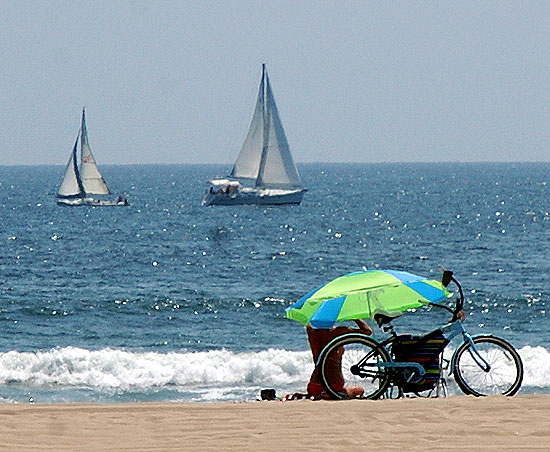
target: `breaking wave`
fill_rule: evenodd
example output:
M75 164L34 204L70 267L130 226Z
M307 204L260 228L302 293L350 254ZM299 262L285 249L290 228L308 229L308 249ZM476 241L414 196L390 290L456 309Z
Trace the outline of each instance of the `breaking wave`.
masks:
M118 349L88 350L81 348L67 347L47 351L31 352L8 351L0 354L0 385L33 388L38 391L76 391L67 398L79 401L78 391L88 390L106 396L131 394L139 400L163 398L163 394L169 394L172 401L175 394L179 394L178 400L200 401L223 400L240 400L254 398L261 388L272 387L284 392L304 391L312 368L311 357L309 351L296 352L279 349L270 349L258 352L237 353L225 350L215 350L203 352L178 352L164 353L127 351ZM525 369L523 392L547 392L550 385L547 375L550 371L550 351L542 347L525 346L520 351Z

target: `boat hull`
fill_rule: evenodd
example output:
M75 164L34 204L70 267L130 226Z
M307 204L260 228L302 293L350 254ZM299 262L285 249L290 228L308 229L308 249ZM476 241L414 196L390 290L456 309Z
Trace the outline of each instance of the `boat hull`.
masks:
M107 207L125 206L129 205L126 200L118 201L100 200L92 198L74 198L72 199L58 199L56 203L60 206L72 207L81 206Z
M279 190L257 189L248 189L232 193L214 193L207 191L201 204L205 206L214 205L297 205L301 203L305 189L293 190Z

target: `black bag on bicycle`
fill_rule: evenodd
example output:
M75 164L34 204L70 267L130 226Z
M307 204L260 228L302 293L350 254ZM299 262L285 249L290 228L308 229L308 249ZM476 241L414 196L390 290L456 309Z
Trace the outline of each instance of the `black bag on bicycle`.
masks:
M399 335L393 343L392 348L393 357L396 362L409 362L421 364L425 371L425 375L421 377L411 368L398 370L399 374L398 380L400 386L405 393L409 392L416 393L428 390L434 389L437 385L441 377L441 355L444 349L449 342L443 335L441 330L438 329L423 336Z

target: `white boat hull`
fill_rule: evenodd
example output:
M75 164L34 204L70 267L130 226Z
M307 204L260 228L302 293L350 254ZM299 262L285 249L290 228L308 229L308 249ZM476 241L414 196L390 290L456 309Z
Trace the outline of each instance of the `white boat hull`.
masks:
M289 205L293 204L296 205L301 203L305 189L291 190L281 190L247 188L231 193L226 193L207 191L201 204L205 206L212 205Z
M57 204L61 206L66 206L70 207L77 206L92 206L96 207L113 206L127 206L128 204L126 200L118 201L100 200L92 198L81 198L63 199L57 199Z

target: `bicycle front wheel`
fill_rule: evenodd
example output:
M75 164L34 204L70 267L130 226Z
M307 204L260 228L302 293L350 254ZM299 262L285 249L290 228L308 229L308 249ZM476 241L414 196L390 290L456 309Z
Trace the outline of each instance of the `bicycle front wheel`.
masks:
M386 349L377 342L364 334L356 333L350 333L336 338L329 342L320 354L319 362L322 384L329 395L334 399L357 398L377 399L386 391L390 383L390 377L389 368L380 365L381 362L390 362L390 356Z
M500 395L513 396L520 388L523 377L523 365L519 355L512 345L500 338L493 336L479 336L472 339L476 347L472 347L470 343L464 342L456 351L453 357L454 369L454 378L461 390L466 394L477 396Z

